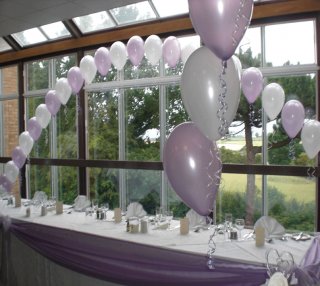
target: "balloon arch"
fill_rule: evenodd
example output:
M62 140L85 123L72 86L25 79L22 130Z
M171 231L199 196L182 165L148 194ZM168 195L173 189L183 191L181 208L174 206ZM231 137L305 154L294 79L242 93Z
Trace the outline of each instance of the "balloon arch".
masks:
M211 211L219 187L222 165L215 141L223 137L234 118L239 105L241 89L250 106L254 104L261 94L262 106L271 122L281 113L281 122L291 142L300 131L303 146L309 158L314 158L320 150L320 123L316 120L305 121L305 111L303 106L298 100L290 100L285 103L285 94L283 88L275 82L264 86L263 75L258 68L251 67L243 71L240 60L233 55L250 23L253 7L253 0L226 0L222 1L202 0L189 0L189 11L193 26L201 38L205 46L197 49L190 44L181 49L179 41L176 37L171 36L162 41L158 35L151 35L145 41L139 36L132 36L126 45L120 41L113 43L109 50L105 47L98 48L93 56L87 55L81 59L79 67L75 66L68 71L67 77L58 79L54 90L49 90L45 97L45 102L36 107L35 116L27 120L27 129L19 135L19 145L14 148L11 160L5 164L4 173L0 177L0 190L9 193L33 147L34 142L38 140L43 129L47 128L52 116L56 115L62 105L66 105L72 93L77 94L85 84L90 84L98 72L105 77L112 66L121 71L128 59L138 68L144 55L152 65L156 65L162 57L165 63L171 68L175 67L181 58L185 65L181 78L181 93L184 106L192 121L178 125L169 136L164 147L163 165L169 181L175 191L188 206L203 215L208 215ZM225 10L216 5L223 3Z

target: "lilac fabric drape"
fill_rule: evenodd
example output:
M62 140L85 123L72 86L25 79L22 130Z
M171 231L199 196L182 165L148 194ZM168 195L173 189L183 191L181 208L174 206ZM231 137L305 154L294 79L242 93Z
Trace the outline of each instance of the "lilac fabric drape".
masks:
M309 280L314 282L315 284L313 285L320 285L320 236L316 236L313 241L311 245L300 264L300 269L302 269L305 275L310 277Z
M11 233L47 258L63 266L73 270L90 276L125 285L222 285L229 286L233 285L254 286L263 284L267 278L266 269L258 266L233 262L219 259L215 261L216 270L209 270L206 265L206 256L199 255L158 247L87 234L75 231L58 228L15 220L13 220L10 229Z

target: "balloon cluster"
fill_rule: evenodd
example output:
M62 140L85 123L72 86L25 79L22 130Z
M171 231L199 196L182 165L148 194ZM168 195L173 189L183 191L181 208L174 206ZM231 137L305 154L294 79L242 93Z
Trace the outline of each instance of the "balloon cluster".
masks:
M221 173L221 162L219 153L216 148L211 148L209 142L214 142L225 136L228 128L234 118L238 108L241 90L240 86L241 64L238 58L233 55L250 23L253 10L253 0L221 0L217 1L207 0L188 0L190 17L194 28L204 44L204 47L199 48L191 54L185 64L181 79L181 90L182 100L186 110L193 122L177 126L170 135L164 147L164 156L163 160L164 168L170 183L176 192L186 204L200 214L207 215L212 211L214 201L219 185ZM199 140L190 147L189 142L195 139Z

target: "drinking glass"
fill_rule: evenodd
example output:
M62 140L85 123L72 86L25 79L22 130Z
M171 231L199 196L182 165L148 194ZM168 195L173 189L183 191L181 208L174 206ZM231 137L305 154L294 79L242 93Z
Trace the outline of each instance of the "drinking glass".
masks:
M244 219L236 219L235 222L235 227L238 229L239 233L239 239L241 240L242 238L241 231L244 229L245 223Z
M169 210L167 211L166 212L166 217L168 221L168 229L170 229L171 220L173 219L173 211Z
M225 216L225 229L226 231L230 229L232 226L233 221L233 217L231 213L226 213Z

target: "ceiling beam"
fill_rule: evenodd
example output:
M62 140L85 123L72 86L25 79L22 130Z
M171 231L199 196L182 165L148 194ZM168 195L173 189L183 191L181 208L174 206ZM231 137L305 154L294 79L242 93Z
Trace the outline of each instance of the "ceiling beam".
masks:
M138 35L144 38L152 34L163 35L161 36L182 32L193 31L193 27L189 17L186 15L179 18L162 19L154 22L148 22L133 26L129 26L88 35L78 38L67 39L35 46L17 51L11 51L0 54L0 65L4 65L24 59L28 59L52 55L66 52L82 48L91 48L111 44L116 41L127 41L131 36ZM309 13L320 12L320 0L285 0L283 1L276 1L260 2L255 5L252 17L253 21L274 17L284 17L294 15Z

